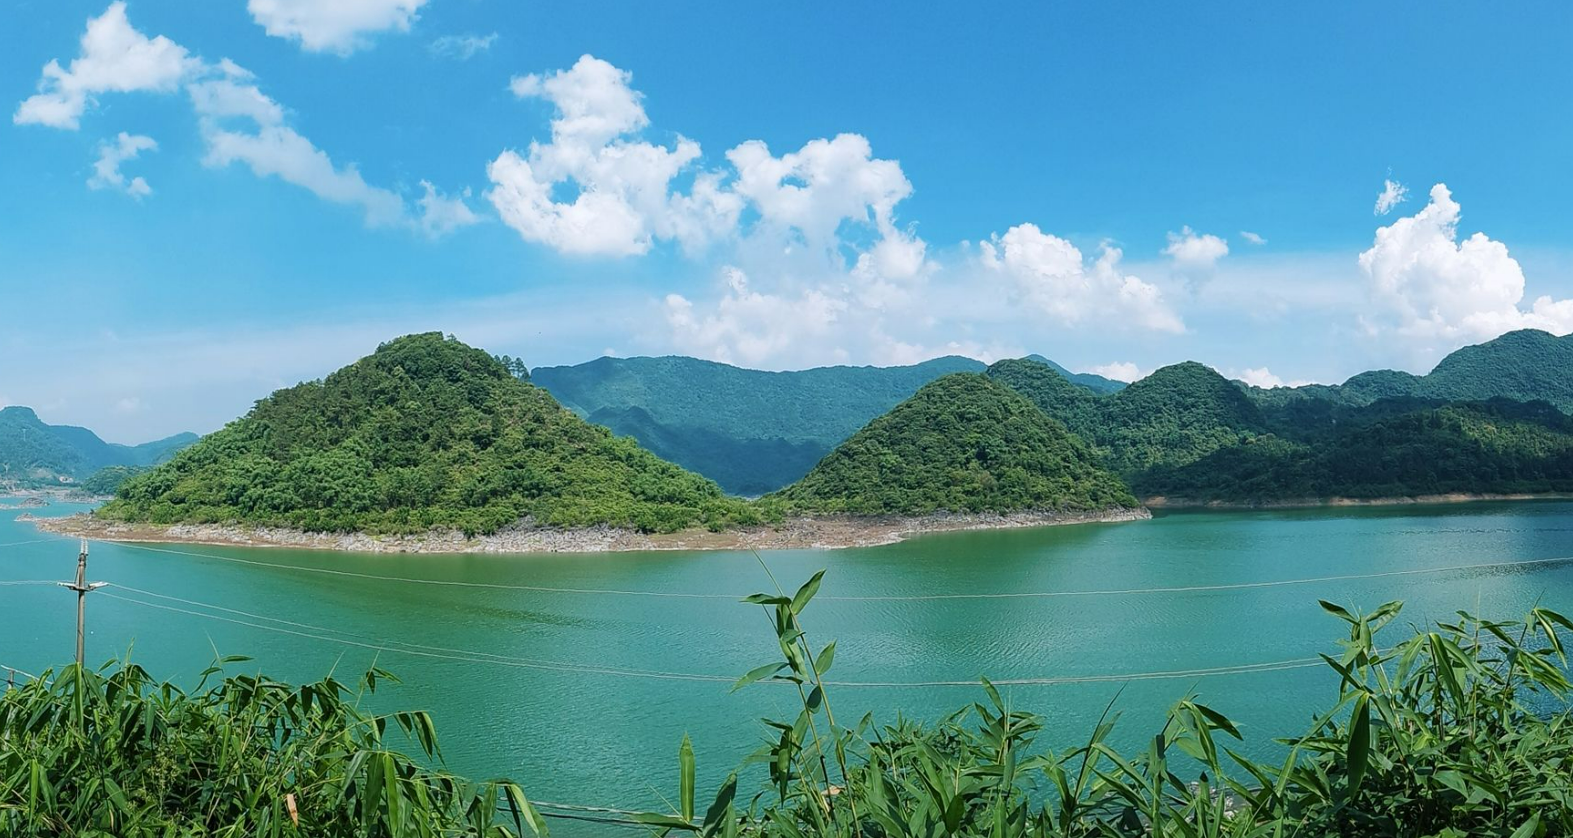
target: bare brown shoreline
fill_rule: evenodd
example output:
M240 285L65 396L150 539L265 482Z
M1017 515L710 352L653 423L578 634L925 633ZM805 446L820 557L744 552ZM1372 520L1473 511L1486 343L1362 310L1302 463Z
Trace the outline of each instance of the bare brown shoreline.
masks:
M1563 493L1447 493L1404 497L1362 498L1339 497L1288 499L1265 501L1233 501L1201 500L1175 497L1157 496L1146 498L1143 502L1146 507L1156 509L1262 510L1308 508L1400 506L1407 505L1442 505L1481 502L1505 501L1566 500L1573 499L1573 494Z
M612 527L569 529L522 527L470 539L458 532L438 532L406 536L374 536L362 533L340 534L216 524L151 525L108 522L86 513L62 517L18 516L43 532L107 541L288 548L383 553L576 553L687 550L726 550L833 549L887 545L922 534L1146 520L1152 516L1146 508L1077 513L1044 511L1001 514L940 513L914 517L889 516L875 517L828 516L792 518L777 525L753 527L716 533L703 529L667 534L649 534Z

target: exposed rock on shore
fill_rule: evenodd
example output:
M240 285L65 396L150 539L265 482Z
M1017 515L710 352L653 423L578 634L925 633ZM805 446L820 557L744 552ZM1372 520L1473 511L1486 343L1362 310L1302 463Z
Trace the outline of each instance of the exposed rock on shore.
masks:
M229 545L368 552L423 553L529 553L552 552L580 553L661 550L824 549L886 545L916 535L941 532L1143 520L1152 517L1145 508L1084 513L1024 512L1005 514L942 513L918 517L799 517L772 526L754 527L715 533L698 529L669 534L649 534L609 527L561 529L522 525L490 535L468 538L459 532L437 532L408 536L375 536L362 533L314 533L284 529L215 524L150 525L110 522L85 514L62 517L21 516L45 532L110 541Z

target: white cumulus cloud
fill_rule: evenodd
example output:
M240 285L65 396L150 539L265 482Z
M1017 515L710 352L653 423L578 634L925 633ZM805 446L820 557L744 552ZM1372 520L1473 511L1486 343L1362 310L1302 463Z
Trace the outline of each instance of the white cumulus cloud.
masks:
M90 19L80 42L80 54L66 68L54 59L44 66L37 93L23 101L13 115L15 124L38 124L65 129L78 129L80 117L99 93L113 92L154 91L169 92L177 89L184 78L201 65L184 48L163 36L148 38L130 25L124 1L115 0L101 16Z
M1211 271L1220 259L1228 254L1229 249L1226 241L1215 235L1197 233L1187 226L1178 234L1172 232L1168 233L1168 244L1163 252L1171 258L1176 268L1185 273L1206 273Z
M264 27L267 34L296 41L307 51L330 52L346 55L369 44L368 35L389 30L408 31L418 11L428 0L248 0L247 8L256 23Z
M983 266L1012 279L1019 294L1039 311L1066 325L1099 322L1169 333L1182 333L1185 328L1178 314L1164 301L1161 289L1134 276L1124 274L1120 267L1121 250L1108 243L1101 245L1098 256L1090 261L1069 241L1041 231L1035 224L1027 223L1010 228L1003 236L996 235L980 245Z
M1241 371L1234 377L1252 386L1268 389L1285 386L1284 381L1278 376L1274 374L1266 367L1248 368Z
M894 207L912 193L912 186L897 161L874 158L869 140L857 134L841 134L832 139L814 139L796 151L775 157L763 141L748 141L728 151L726 157L736 170L735 191L760 213L754 235L785 236L838 263L844 243L838 233L845 222L873 228L878 237L873 246L858 256L857 268L870 276L891 280L906 280L917 276L925 267L926 244L909 231L897 227Z
M1540 328L1560 335L1573 331L1573 300L1555 300L1548 296L1538 297L1527 309L1520 306L1525 294L1525 276L1505 245L1478 232L1460 241L1457 230L1462 210L1444 183L1432 187L1428 204L1413 216L1403 217L1377 230L1373 246L1359 255L1359 265L1367 278L1377 308L1367 322L1375 330L1389 325L1402 335L1438 340L1448 347L1490 338L1518 328Z
M1301 379L1286 381L1265 367L1247 368L1242 370L1226 373L1227 377L1243 382L1249 385L1265 389L1280 387L1297 388L1315 383L1314 381Z
M1257 233L1249 231L1241 230L1238 234L1249 243L1255 245L1264 245L1268 242L1264 237Z
M1094 366L1086 371L1092 374L1101 376L1108 379L1130 383L1143 378L1145 374L1134 362L1113 362L1106 364Z
M94 165L94 173L87 182L90 188L118 190L138 199L150 194L152 190L144 178L137 176L128 180L120 170L121 163L138 158L141 152L156 150L158 145L151 137L120 132L114 142L101 142L98 148L99 156Z
M931 257L929 246L897 212L914 188L898 161L877 156L869 139L853 132L813 139L779 153L760 140L747 140L728 150L719 168L706 168L699 145L679 134L663 145L644 137L652 124L630 72L587 54L566 70L517 76L508 85L518 98L542 100L551 106L550 138L499 153L489 164L489 199L501 219L524 239L569 255L627 257L645 254L662 242L674 242L692 256L707 252L727 267L714 290L668 295L659 302L665 345L714 359L768 365L842 362L851 357L898 363L962 350L977 357L1007 357L1021 352L995 328L982 341L972 334L980 321L1028 327L1048 315L1064 323L1122 324L1134 329L1177 334L1185 327L1158 287L1120 269L1121 250L1106 244L1091 258L1031 225L1022 225L984 244L982 289L977 259L950 268ZM1186 260L1194 249L1227 248L1220 238L1187 232Z
M1388 214L1398 205L1407 199L1408 189L1400 183L1386 178L1382 192L1377 197L1372 213L1379 216Z
M487 195L503 220L524 238L570 254L624 256L646 253L657 239L674 239L693 251L735 228L742 200L721 188L717 174L699 173L688 195L673 193L672 180L700 156L700 145L680 136L670 148L633 138L649 124L639 93L630 87L631 75L604 61L585 54L570 69L549 74L514 77L509 88L520 98L542 98L556 107L549 143L532 142L525 154L507 149L487 166L493 187ZM570 200L556 200L556 193L570 187L578 192Z
M682 351L723 362L759 365L775 360L785 351L808 339L825 340L848 307L846 301L835 298L819 289L810 288L791 295L760 292L750 287L748 276L734 265L722 269L724 292L711 311L702 312L686 297L670 293L664 300L666 317L676 344Z

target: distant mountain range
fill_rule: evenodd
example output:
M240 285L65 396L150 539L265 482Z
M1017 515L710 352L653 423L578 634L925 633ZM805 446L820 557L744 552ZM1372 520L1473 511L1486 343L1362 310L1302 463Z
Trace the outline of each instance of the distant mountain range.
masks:
M1445 357L1430 373L1418 376L1402 371L1380 370L1357 374L1341 385L1310 385L1293 388L1248 388L1254 400L1273 410L1297 401L1308 400L1357 405L1368 404L1378 399L1401 396L1459 401L1482 401L1500 397L1523 402L1546 401L1564 412L1573 412L1573 335L1558 337L1543 331L1528 329L1510 332L1485 343L1463 347Z
M184 433L136 446L107 443L85 427L46 424L28 407L11 406L0 409L0 483L28 487L75 484L108 467L148 467L165 461L177 451L197 441L197 434Z
M1020 394L1063 425L1095 454L1098 467L1110 471L1139 496L1175 494L1216 499L1258 499L1298 492L1364 495L1405 491L1542 491L1563 486L1563 450L1573 448L1573 430L1564 414L1573 409L1573 339L1526 329L1453 352L1425 376L1387 370L1362 373L1341 384L1264 389L1230 381L1204 365L1190 362L1168 366L1129 386L1096 375L1073 373L1041 356L984 364L955 355L901 367L827 367L794 372L764 372L685 357L605 358L574 366L536 368L529 379L579 416L634 441L664 459L711 479L731 495L766 495L801 479L843 443L938 379L957 373L981 373ZM107 443L84 428L46 425L27 407L0 409L0 482L25 485L81 484L105 467L105 486L165 459L197 439L188 433L134 447ZM885 422L881 445L900 450L907 469L923 472L903 428ZM824 471L806 485L822 487L881 472L865 463L843 463L840 477ZM914 407L901 414L922 426L954 422ZM1349 469L1351 452L1387 463L1372 470ZM952 385L943 390L992 403L988 393ZM932 413L936 395L919 402ZM818 506L834 505L820 490Z
M950 373L984 371L982 362L953 356L901 367L829 367L793 372L763 372L685 357L604 358L573 366L543 367L532 370L532 380L589 421L633 437L653 453L713 479L732 494L756 495L778 490L807 474L834 447L933 380ZM1053 414L1093 445L1118 451L1110 465L1125 476L1146 468L1179 466L1253 436L1274 433L1300 439L1313 431L1332 431L1343 412L1385 399L1410 398L1441 402L1482 402L1494 398L1547 402L1565 412L1573 410L1573 339L1527 329L1451 353L1426 376L1385 369L1358 374L1342 384L1263 389L1228 380L1194 361L1167 367L1130 386L1097 375L1073 372L1037 354L1017 361L1054 372L1052 395L1039 380L1029 398L1055 401ZM1110 406L1120 417L1090 418L1091 405L1119 394Z
M908 367L827 367L794 372L765 372L686 357L601 358L578 366L540 367L531 370L531 381L592 423L609 427L615 434L632 436L656 455L711 478L731 494L758 495L780 488L804 475L835 446L934 379L951 372L983 370L983 363L963 357L944 357Z
M654 454L711 478L730 493L748 496L772 492L802 477L842 441L937 378L954 372L982 372L984 363L952 355L909 366L873 367L835 366L788 372L757 371L686 357L667 357L603 358L573 366L539 367L530 371L531 381L591 422L632 437ZM1097 393L1117 391L1123 384L1094 375L1062 373Z
M651 532L733 528L796 514L923 515L934 512L1105 512L1135 507L1139 498L1256 504L1339 497L1383 498L1455 493L1573 492L1573 419L1552 404L1568 373L1531 369L1568 345L1546 335L1516 334L1453 354L1428 376L1364 375L1338 387L1251 389L1193 361L1164 367L1130 386L1077 378L1037 358L1000 361L986 368L963 357L893 368L833 367L794 373L765 373L686 358L609 359L528 373L514 364L435 333L398 338L326 378L277 391L240 418L143 474L117 474L117 498L99 511L106 518L135 522L237 523L334 532L419 533L435 530L491 533L524 523L569 528L602 525ZM30 479L66 477L129 460L132 466L164 457L190 435L134 448L106 445L84 430L47 427L25 408L0 412L6 442ZM629 421L648 438L746 485L761 486L800 466L807 472L756 502L727 496L717 484L575 414ZM1372 392L1371 381L1403 382L1391 391ZM42 470L45 462L69 463L70 473ZM805 467L808 455L828 444L831 450Z

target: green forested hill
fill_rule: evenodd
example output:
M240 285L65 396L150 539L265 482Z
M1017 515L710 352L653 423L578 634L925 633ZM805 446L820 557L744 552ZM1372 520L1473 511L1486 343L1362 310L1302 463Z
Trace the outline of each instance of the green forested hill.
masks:
M1115 380L1091 373L1076 373L1041 355L1033 354L1026 356L1025 360L1034 361L1046 365L1059 374L1069 382L1090 390L1097 394L1108 394L1116 392L1127 386L1125 382Z
M999 362L989 368L987 375L1017 391L1090 443L1103 462L1141 492L1144 473L1154 468L1183 465L1263 433L1266 427L1260 411L1238 387L1203 365L1190 362L1165 367L1109 396L1097 396L1069 383L1045 365L1026 359Z
M702 427L675 427L658 421L641 407L617 408L606 407L589 414L588 421L608 428L618 435L632 437L643 447L668 460L705 475L733 494L755 496L771 491L807 473L830 449L830 444L819 440L792 441L780 438L749 438Z
M1573 491L1573 420L1545 402L1528 404L1501 399L1484 402L1423 406L1413 400L1391 400L1353 411L1339 432L1307 442L1269 435L1226 449L1181 467L1149 473L1144 479L1144 492L1190 499L1245 502L1334 497L1357 498L1405 497L1449 493L1532 493Z
M604 524L660 531L754 520L754 508L724 495L714 483L667 462L562 408L546 391L522 380L489 354L433 333L401 337L327 378L281 390L258 402L252 411L148 473L130 478L100 514L113 519L156 522L234 522L321 531L422 532L435 528L491 533L525 518L542 525L580 526Z
M791 372L758 371L687 357L603 358L576 366L538 367L531 371L532 381L551 392L560 402L591 421L634 438L657 455L709 477L733 494L756 495L776 489L802 476L834 446L932 380L951 372L982 370L982 363L961 357L947 357L903 367L827 367Z
M196 435L187 433L136 446L107 443L86 428L45 424L30 407L11 406L0 409L0 481L25 486L58 485L82 481L100 469L111 466L149 466L167 459L176 451L196 440Z
M984 364L962 357L944 357L909 366L883 367L835 366L788 372L757 371L688 357L603 358L576 366L540 367L531 371L532 380L589 421L633 437L657 455L716 480L729 493L754 496L778 489L801 477L839 443L934 379L952 372L982 372ZM1125 385L1096 375L1072 373L1033 355L1088 391L1112 393Z
M1033 357L998 361L987 368L985 375L1022 395L1077 434L1086 442L1096 444L1103 424L1103 398L1072 383L1050 365Z
M937 511L1000 512L1027 510L1085 511L1138 505L1120 479L1102 467L1086 444L1019 394L981 374L958 373L937 379L842 443L801 480L773 496L795 511L862 514L923 514Z
M1452 400L1480 400L1501 397L1522 401L1544 400L1566 412L1573 411L1573 336L1556 337L1539 330L1519 330L1479 345L1465 347L1450 354L1425 376L1414 395Z
M1510 332L1485 343L1463 347L1446 356L1430 373L1420 376L1393 370L1379 370L1358 374L1341 385L1313 385L1295 388L1245 388L1249 395L1272 417L1279 413L1305 411L1305 403L1317 401L1359 406L1384 398L1413 397L1454 401L1481 401L1496 398L1506 398L1522 402L1545 401L1565 412L1573 412L1573 335L1557 337L1543 331L1528 329Z
M1172 466L1194 461L1221 448L1235 445L1264 431L1266 426L1258 408L1234 385L1212 369L1194 361L1164 367L1108 398L1103 411L1104 426L1098 445L1107 449L1111 464L1118 473L1135 475L1156 466Z
M1023 394L1090 443L1099 458L1142 497L1167 496L1189 500L1260 502L1338 497L1360 498L1403 497L1447 493L1529 493L1573 490L1573 420L1548 403L1509 400L1465 401L1405 394L1404 373L1371 373L1351 381L1365 393L1401 393L1370 400L1327 387L1320 396L1266 401L1261 409L1242 388L1198 363L1169 366L1111 396L1097 397L1068 384L1048 367L1028 360L997 362L986 374ZM1430 378L1425 389L1448 392ZM1460 355L1456 352L1444 366L1454 369Z

